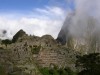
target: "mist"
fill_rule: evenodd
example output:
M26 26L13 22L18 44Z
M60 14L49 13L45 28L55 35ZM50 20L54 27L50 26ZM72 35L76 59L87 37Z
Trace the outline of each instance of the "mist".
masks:
M81 36L83 37L84 36L88 26L90 30L90 31L94 33L95 32L99 30L100 28L100 21L99 23L100 15L100 0L76 0L75 3L75 11L73 11L74 13L74 15L71 22L70 28L69 32L70 31L72 35Z
M90 50L93 51L91 50L92 48L94 52L94 50L99 50L100 48L99 49L100 41L100 20L99 22L100 18L100 0L75 0L75 9L68 14L65 21L59 34L57 39L62 38L63 40L63 41L67 40L66 41L68 45L70 39L72 40L73 38L74 46L73 48L79 48L80 44L82 47L83 45L86 50ZM62 43L65 44L64 42ZM73 0L69 0L71 1Z

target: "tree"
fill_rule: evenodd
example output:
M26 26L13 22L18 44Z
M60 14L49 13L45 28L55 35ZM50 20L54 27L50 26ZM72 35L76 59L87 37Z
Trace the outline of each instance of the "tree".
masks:
M2 44L5 44L7 47L7 44L11 44L13 42L11 40L7 39L3 40L2 39Z
M76 75L75 71L74 73L70 68L59 68L55 66L53 67L55 68L41 68L40 71L42 74L43 75Z
M100 75L100 54L98 53L92 53L88 55L78 56L76 57L78 58L76 62L76 67L81 67L82 69L81 73L80 71L79 74L80 75Z

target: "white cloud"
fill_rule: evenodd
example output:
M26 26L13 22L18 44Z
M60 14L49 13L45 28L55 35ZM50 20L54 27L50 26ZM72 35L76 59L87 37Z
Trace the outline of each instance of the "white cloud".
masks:
M59 7L45 7L47 8L40 9L38 8L33 10L33 12L31 14L22 16L23 15L21 12L19 17L17 13L16 14L14 13L10 14L10 16L9 18L9 14L0 14L0 30L7 30L7 35L4 37L7 37L12 38L12 37L18 30L23 29L28 34L40 36L47 34L49 34L53 36L55 38L56 38L59 32L64 20L65 16L66 15L64 10Z
M63 11L64 10L58 7L46 7L45 9L41 9L37 8L36 11L41 12L47 14L53 14L54 16L54 14L58 16L59 14L59 16L64 15L65 12Z

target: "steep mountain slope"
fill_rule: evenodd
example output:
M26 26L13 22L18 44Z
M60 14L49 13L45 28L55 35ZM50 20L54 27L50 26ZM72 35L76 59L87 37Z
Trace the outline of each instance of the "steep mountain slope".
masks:
M58 35L57 40L59 42L63 45L65 45L69 38L70 37L69 28L72 21L72 19L75 13L70 13L65 20L65 21Z
M62 45L66 45L66 47L73 49L80 52L80 53L85 54L92 53L96 52L94 53L99 52L100 54L100 32L99 34L100 30L99 28L98 19L97 21L94 17L90 16L84 16L80 17L76 15L78 14L71 14L66 18L65 22L62 27L60 32L59 33L59 34L56 40L62 44Z
M28 35L22 30L22 29L18 31L13 37L12 42L15 43L20 37Z

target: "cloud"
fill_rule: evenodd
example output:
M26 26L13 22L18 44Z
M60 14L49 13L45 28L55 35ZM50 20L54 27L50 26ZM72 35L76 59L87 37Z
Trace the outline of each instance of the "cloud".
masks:
M66 13L65 15L65 10L61 9L63 8L57 7L46 7L41 9L39 8L33 9L30 14L27 14L23 15L23 13L10 13L0 14L0 30L7 30L7 31L6 35L2 37L1 35L2 35L0 32L0 37L3 38L12 38L13 36L18 30L23 29L26 33L30 35L30 34L33 35L41 36L46 34L50 34L51 35L55 38L56 38L59 32L64 20Z
M75 10L70 13L66 18L64 25L63 24L62 30L66 36L64 37L68 40L70 38L69 36L73 37L77 45L78 43L80 47L81 43L82 45L86 45L87 47L90 46L88 47L94 46L98 46L97 50L98 49L100 48L100 20L99 22L100 18L100 0L75 0Z

